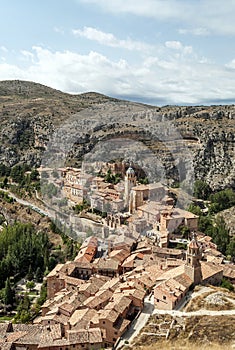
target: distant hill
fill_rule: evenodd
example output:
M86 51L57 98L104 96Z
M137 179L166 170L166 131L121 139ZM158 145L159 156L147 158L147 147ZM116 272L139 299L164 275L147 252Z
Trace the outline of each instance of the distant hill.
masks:
M234 150L235 138L234 134L235 128L235 105L213 106L169 106L161 107L148 106L112 98L98 93L92 92L76 95L69 94L32 82L16 80L0 82L0 161L11 166L20 162L26 162L35 166L39 166L50 136L56 128L62 125L71 116L88 108L96 112L96 106L103 106L107 111L110 105L110 114L114 108L125 111L124 126L117 125L107 129L105 123L100 129L83 139L81 144L78 142L71 157L70 161L76 164L81 156L90 149L102 138L129 135L128 137L138 138L138 130L133 131L129 122L129 110L135 111L139 108L157 113L164 129L164 120L170 119L172 123L179 131L187 146L192 150L195 159L193 159L196 177L206 180L212 188L235 187L235 154ZM177 164L178 154L171 154L171 149L163 149L160 144L142 133L140 138L150 149L156 153L166 167L167 177L176 177L174 160ZM120 112L120 121L124 117ZM102 111L99 119L102 119Z

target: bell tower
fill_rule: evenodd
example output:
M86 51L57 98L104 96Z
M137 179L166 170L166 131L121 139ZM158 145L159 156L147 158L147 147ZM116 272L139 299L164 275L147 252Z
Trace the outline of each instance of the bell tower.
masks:
M197 234L193 233L192 239L188 246L188 249L186 255L185 273L188 275L193 282L194 285L200 284L202 280L202 276L200 260L202 259L201 250L197 240L196 235Z
M129 208L130 204L130 195L132 187L134 187L136 184L136 178L134 169L131 167L129 167L126 172L125 179L125 197L124 195L125 203L125 207Z

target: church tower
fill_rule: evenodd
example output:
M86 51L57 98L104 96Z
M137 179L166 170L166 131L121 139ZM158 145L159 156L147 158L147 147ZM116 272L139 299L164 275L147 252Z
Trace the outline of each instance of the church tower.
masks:
M200 260L202 259L201 250L197 240L196 235L197 234L193 233L193 236L191 241L188 246L188 249L186 255L185 273L188 275L193 282L194 285L200 284L202 280L202 276Z
M125 179L125 193L124 197L125 203L125 208L126 206L129 210L130 204L130 197L132 186L133 188L136 184L136 178L134 170L132 167L129 167L126 172Z

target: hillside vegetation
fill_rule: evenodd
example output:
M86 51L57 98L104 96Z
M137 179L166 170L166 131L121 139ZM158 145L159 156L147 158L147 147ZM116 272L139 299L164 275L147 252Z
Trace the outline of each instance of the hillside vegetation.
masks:
M18 81L4 81L0 82L0 162L10 166L20 163L27 163L31 166L39 166L49 140L54 130L72 116L80 118L78 113L88 108L91 113L96 112L97 106L103 106L100 110L100 126L90 132L76 142L68 160L72 164L78 164L84 154L88 152L99 142L108 138L129 136L128 138L138 139L154 152L166 169L166 176L177 182L177 171L175 164L183 167L180 151L173 152L161 142L154 140L148 135L141 131L141 124L138 129L130 126L139 110L146 111L146 118L151 111L158 115L159 123L162 123L164 131L165 120L171 120L172 124L178 129L186 146L193 152L194 160L193 159L196 178L205 180L213 190L228 187L235 187L234 172L235 157L234 152L235 107L233 105L227 106L171 106L160 107L148 106L115 99L94 92L77 95L70 95L35 83L16 80ZM103 123L102 110L111 115L114 109L120 112L120 122L125 124L116 124L109 127Z

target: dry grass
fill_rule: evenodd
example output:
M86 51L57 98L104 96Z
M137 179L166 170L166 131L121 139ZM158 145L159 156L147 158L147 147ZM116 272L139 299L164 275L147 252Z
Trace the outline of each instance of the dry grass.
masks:
M210 292L206 292L190 300L190 301L186 306L184 311L188 312L197 311L201 309L209 310L214 311L231 310L235 309L235 303L234 303L228 299L230 299L235 301L235 293L233 292L229 292L227 289L219 287L211 287L212 290ZM225 303L223 305L217 304L211 304L206 301L205 298L210 295L215 293L218 292L223 293L222 299Z
M224 349L228 350L233 349L232 344L235 344L235 316L204 316L182 317L175 317L168 315L153 315L150 319L147 325L143 329L140 335L136 338L134 343L123 348L127 350L133 349L138 350L151 350L155 349L174 350L217 350ZM173 329L171 328L168 339L166 341L166 334L173 319L174 319ZM158 335L162 332L162 336Z
M214 343L209 344L205 345L195 345L191 343L187 342L174 342L174 344L167 342L161 342L159 343L145 346L147 345L128 347L124 347L123 350L151 350L155 350L159 349L164 350L211 350L234 350L234 346L227 344L221 345Z

